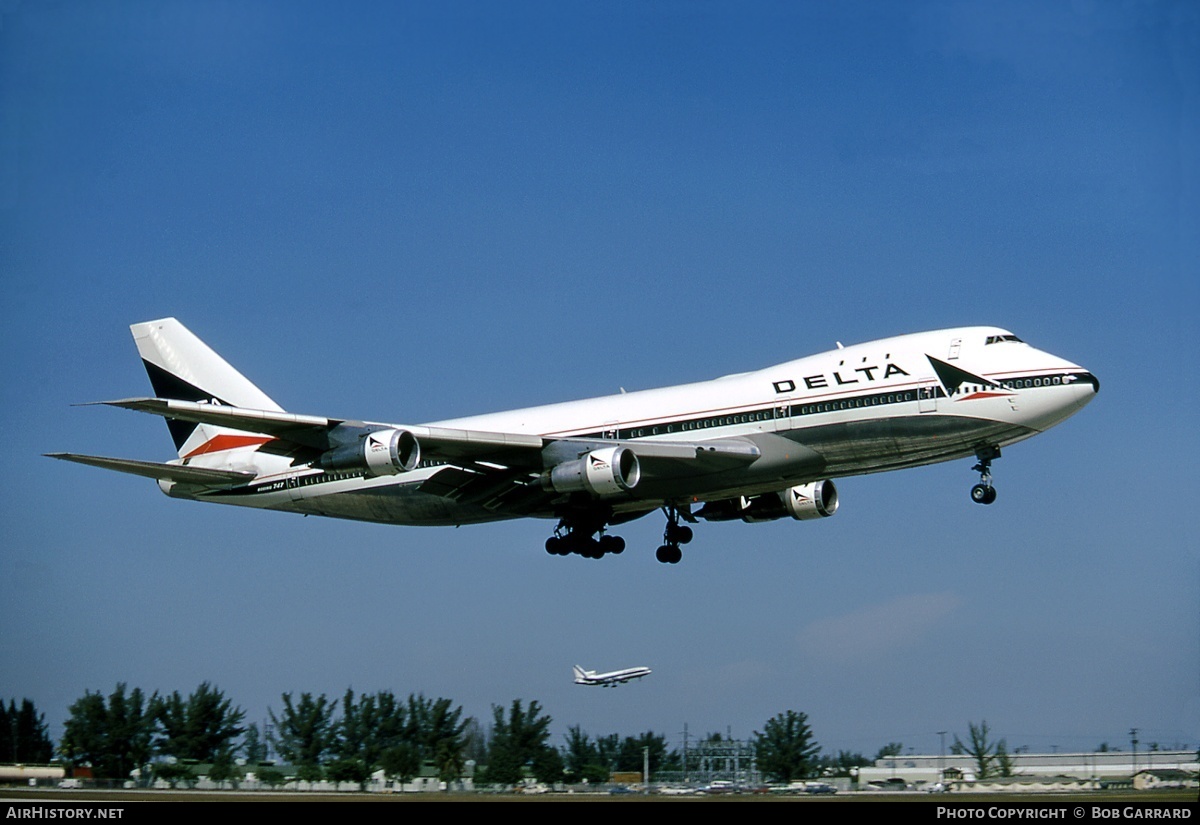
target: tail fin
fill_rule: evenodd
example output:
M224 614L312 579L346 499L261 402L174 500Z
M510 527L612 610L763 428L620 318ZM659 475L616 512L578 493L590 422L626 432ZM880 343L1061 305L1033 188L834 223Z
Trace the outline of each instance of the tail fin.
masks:
M576 682L579 683L586 680L586 671L578 665L573 666L573 670Z
M204 402L259 410L282 411L281 407L178 321L174 317L131 325L131 330L155 394L159 398ZM179 456L184 459L198 451L211 452L215 437L226 436L229 448L263 441L238 431L168 419L168 425Z

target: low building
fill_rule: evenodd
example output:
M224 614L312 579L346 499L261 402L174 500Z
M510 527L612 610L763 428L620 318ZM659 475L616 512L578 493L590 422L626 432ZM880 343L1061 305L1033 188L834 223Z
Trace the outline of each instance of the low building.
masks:
M1147 774L1146 783L1165 781L1156 777L1161 772L1180 773L1190 777L1193 784L1200 770L1196 751L1146 751L1137 753L1110 751L1081 753L1008 753L1012 775L1016 777L1059 778L1094 781L1123 779L1127 781L1138 772ZM941 783L967 784L979 782L977 764L972 757L965 755L936 755L911 754L885 757L868 766L858 768L858 785L921 786Z
M1164 769L1148 769L1138 772L1133 778L1133 787L1138 790L1151 789L1177 789L1197 786L1197 775L1194 771L1190 773L1184 770Z

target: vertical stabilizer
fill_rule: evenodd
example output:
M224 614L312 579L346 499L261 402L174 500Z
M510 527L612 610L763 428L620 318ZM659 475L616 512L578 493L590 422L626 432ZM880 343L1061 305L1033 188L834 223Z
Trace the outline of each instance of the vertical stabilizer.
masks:
M281 407L178 321L174 317L131 325L131 330L156 397L217 404L260 410L281 411ZM244 433L211 426L168 419L168 426L180 457L187 457L199 451L213 452L213 444L228 443L228 447L247 446L253 440L261 443L262 439L247 439ZM214 442L219 435L230 439L225 442Z

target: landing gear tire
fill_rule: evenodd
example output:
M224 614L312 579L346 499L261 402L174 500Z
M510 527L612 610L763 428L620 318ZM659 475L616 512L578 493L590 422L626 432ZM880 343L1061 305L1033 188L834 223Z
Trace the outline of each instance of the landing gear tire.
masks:
M693 538L694 534L692 528L686 525L680 524L681 516L691 521L695 521L688 509L681 510L673 504L666 504L663 509L667 517L667 523L664 530L663 543L656 552L656 557L659 562L670 564L676 564L683 558L679 545L689 543Z
M980 473L980 482L971 488L971 497L974 502L987 505L993 503L996 499L996 491L991 482L992 477L990 472L991 462L995 459L1000 457L1001 453L999 447L991 446L977 448L976 455L979 461L972 469Z
M605 535L600 537L599 542L600 549L604 553L619 554L623 552L626 545L624 539L618 536Z
M588 538L581 541L579 552L581 556L591 559L599 559L603 557L605 552L600 542L594 539Z
M996 489L989 485L981 484L974 485L971 490L971 498L976 503L987 505L993 503L996 499Z
M666 539L668 543L677 544L688 544L693 538L694 534L692 528L686 525L668 524L666 530Z

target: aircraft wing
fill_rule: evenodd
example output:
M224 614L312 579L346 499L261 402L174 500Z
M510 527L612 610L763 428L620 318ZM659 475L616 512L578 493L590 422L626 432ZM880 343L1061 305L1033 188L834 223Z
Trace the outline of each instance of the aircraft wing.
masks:
M761 457L761 449L749 439L731 438L702 441L627 441L608 439L540 436L535 434L485 432L433 426L411 426L376 423L229 406L213 403L144 397L96 403L144 412L167 418L266 435L280 442L274 449L293 445L322 453L355 444L367 434L384 430L400 430L411 435L419 444L421 461L434 460L449 465L422 483L422 491L500 511L517 513L530 512L555 496L538 483L543 472L557 464L577 460L591 451L624 446L635 453L645 475L661 478L681 477L696 473L698 467L711 473L749 464ZM143 474L152 475L169 471L147 469ZM110 463L96 465L121 469ZM169 468L177 465L149 465Z
M714 472L751 463L761 455L759 448L748 440L730 439L708 442L623 441L467 432L443 428L406 427L420 441L422 457L444 460L448 465L423 482L419 489L423 492L493 511L518 515L531 515L545 508L561 494L547 489L544 483L544 473L556 464L575 461L594 450L624 446L636 454L643 476L661 479L684 477L697 474L698 470ZM644 512L631 510L617 520L636 517Z
M574 458L593 449L624 445L635 450L639 459L665 469L673 462L693 463L699 461L716 470L751 463L761 455L759 448L748 440L732 438L703 441L632 441L551 437L527 434L486 432L439 427L384 424L161 398L131 398L95 403L149 413L166 418L213 425L270 436L314 449L326 450L343 444L347 438L339 433L339 428L360 432L385 428L403 429L419 439L423 457L472 466L479 461L492 461L499 466L527 466L542 470L541 451L552 444L557 446L553 452Z
M331 429L345 422L337 419L293 414L280 411L256 410L222 405L172 399L148 398L130 398L113 401L95 402L99 404L150 413L164 418L225 427L253 433L269 435L315 449L327 449L331 446L328 434Z

